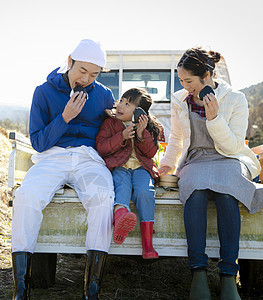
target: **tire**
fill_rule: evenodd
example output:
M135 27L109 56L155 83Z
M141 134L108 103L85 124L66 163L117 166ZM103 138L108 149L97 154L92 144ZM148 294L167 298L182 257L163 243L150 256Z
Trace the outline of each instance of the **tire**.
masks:
M56 267L57 259L57 254L55 253L34 253L32 256L32 273L31 284L32 288L45 288L43 289L50 287L55 284Z
M242 292L251 294L252 295L257 295L262 294L263 288L262 290L263 282L263 261L261 260L260 260L239 259L240 272L240 276L241 288Z

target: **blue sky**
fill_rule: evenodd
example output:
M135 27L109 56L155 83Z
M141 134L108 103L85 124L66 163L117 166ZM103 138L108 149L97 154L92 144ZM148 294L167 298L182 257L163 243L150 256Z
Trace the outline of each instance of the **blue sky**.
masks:
M94 1L84 0L22 0L2 1L0 13L1 63L0 81L1 85L0 104L4 104L30 106L35 87L45 81L47 75L55 68L62 64L81 39L86 38L93 38L102 42L106 50L132 50L136 49L151 50L184 50L193 46L202 46L220 52L225 58L228 66L233 87L238 90L263 81L263 48L262 37L263 27L262 16L263 0L244 1L228 0L215 1L203 0L186 0L182 1L174 0L135 0L131 1L119 0L98 0Z

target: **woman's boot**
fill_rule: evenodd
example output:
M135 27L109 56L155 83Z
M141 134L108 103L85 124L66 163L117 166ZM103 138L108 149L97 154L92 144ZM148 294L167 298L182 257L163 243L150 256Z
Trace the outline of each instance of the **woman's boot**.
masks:
M28 252L13 252L12 255L12 261L13 277L15 288L13 296L13 300L26 300L30 299L30 292L31 270L31 258L32 254Z
M135 227L137 218L135 214L131 212L130 212L125 208L120 208L115 211L114 216L114 226L113 241L117 244L122 244L130 231Z
M99 295L101 286L102 279L104 267L106 262L106 259L108 254L106 252L94 250L88 250L87 253L86 260L86 264L84 278L84 295L83 299L88 300L95 300L99 299Z
M221 286L220 299L223 300L241 300L240 296L239 296L235 279L235 276L223 275L222 273L220 276L221 282Z
M141 230L142 248L142 257L145 259L154 259L159 257L158 253L154 250L152 243L153 227L153 222L141 222L140 224Z
M207 274L205 270L201 270L197 271L197 270L192 272L192 280L189 299L192 300L211 300L211 296L210 291L207 280Z

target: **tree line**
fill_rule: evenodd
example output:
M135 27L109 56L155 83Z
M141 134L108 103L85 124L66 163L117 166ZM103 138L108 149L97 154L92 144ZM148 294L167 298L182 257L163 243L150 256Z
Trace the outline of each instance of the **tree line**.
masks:
M24 121L19 121L21 122L15 121L11 121L11 120L7 118L1 121L0 122L0 127L4 128L9 131L14 131L22 134L28 136L28 118Z
M251 148L259 145L263 144L263 82L260 83L255 85L251 86L242 90L241 91L245 94L248 101L249 107L249 120L247 134L247 138L249 141L249 145Z

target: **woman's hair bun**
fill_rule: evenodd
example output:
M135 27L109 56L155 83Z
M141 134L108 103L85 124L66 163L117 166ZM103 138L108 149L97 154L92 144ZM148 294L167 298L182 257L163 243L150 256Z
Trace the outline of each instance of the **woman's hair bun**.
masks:
M212 59L213 59L214 63L218 63L222 57L222 55L218 52L216 52L211 50L208 52Z

